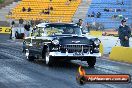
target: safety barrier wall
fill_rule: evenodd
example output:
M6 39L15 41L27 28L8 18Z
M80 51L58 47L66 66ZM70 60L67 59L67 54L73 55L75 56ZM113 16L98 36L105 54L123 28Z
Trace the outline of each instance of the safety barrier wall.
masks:
M113 47L111 52L109 56L110 59L112 60L124 62L132 63L132 48L128 47L114 46L116 47Z
M102 33L104 32L100 31L90 31L90 35L98 37L98 36L102 36Z
M5 33L10 34L11 32L11 27L0 27L0 33Z
M99 49L99 50L101 54L102 57L104 53L104 48L102 43L101 42Z

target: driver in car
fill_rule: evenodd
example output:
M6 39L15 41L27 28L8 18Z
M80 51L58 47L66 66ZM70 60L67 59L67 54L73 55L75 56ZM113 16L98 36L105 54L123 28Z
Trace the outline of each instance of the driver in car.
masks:
M69 29L67 28L62 30L64 31L63 34L73 34L74 30L73 32L73 29Z
M69 32L67 28L63 29L63 34L69 34Z

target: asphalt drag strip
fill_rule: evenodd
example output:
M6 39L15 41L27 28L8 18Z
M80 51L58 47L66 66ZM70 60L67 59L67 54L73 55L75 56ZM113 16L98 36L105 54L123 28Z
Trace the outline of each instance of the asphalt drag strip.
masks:
M123 72L116 69L118 68L112 67L112 65L113 63L116 67L117 65L118 64L108 61L106 61L97 59L97 63L95 67L96 68L88 68L87 64L82 62L75 61L69 62L60 62L56 63L53 67L49 67L43 63L43 61L28 62L25 58L24 54L21 51L18 46L12 46L8 49L5 44L4 46L1 46L0 44L0 56L2 56L0 60L0 67L1 65L0 71L1 81L0 79L0 84L3 85L2 88L43 88L84 88L97 88L95 87L102 88L132 88L131 84L90 84L82 86L79 86L76 82L76 75L78 67L81 65L83 66L89 74L110 74L121 73L121 74L126 72L128 71ZM122 66L127 68L130 70L131 67L123 65ZM7 46L11 46L10 45L7 45ZM9 59L4 59L7 58ZM131 75L131 70L130 73Z

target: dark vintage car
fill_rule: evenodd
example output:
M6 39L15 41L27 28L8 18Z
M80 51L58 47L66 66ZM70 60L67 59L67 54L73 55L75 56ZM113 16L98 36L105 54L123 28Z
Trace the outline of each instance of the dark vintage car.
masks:
M96 62L96 57L100 57L101 55L101 53L99 51L100 40L98 38L94 38L88 37L83 34L82 35L82 30L80 27L73 23L42 23L37 25L35 31L34 29L31 37L26 37L23 44L23 48L24 48L26 52L26 56L29 61L32 61L39 58L43 59L47 65L51 65L57 60L68 60L68 61L72 60L76 60L87 61L87 62L90 67L94 67L94 66Z

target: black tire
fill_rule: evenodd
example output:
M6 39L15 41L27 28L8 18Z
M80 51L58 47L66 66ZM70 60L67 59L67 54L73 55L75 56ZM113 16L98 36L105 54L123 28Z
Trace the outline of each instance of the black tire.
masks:
M54 62L53 59L54 58L50 56L49 58L49 62L47 64L47 62L45 63L49 66L53 66Z
M29 61L34 61L35 59L35 57L33 56L28 56L27 59Z
M16 30L15 35L16 39L20 38L19 37L19 34Z
M49 52L48 48L43 49L45 48L43 48L42 55L43 60L44 58L44 63L49 66L52 66L54 61L53 62L53 57L51 56L49 56L48 52Z
M88 59L87 57L87 62L89 66L89 67L93 68L95 65L96 61L96 57L89 57Z
M25 50L25 51L26 59L29 61L34 61L36 59L34 55L31 54L29 50ZM28 55L26 55L27 54L28 52Z
M25 55L26 51L23 47L22 53L24 53Z

